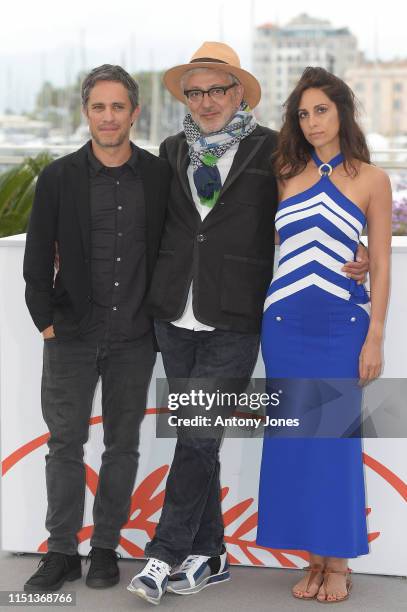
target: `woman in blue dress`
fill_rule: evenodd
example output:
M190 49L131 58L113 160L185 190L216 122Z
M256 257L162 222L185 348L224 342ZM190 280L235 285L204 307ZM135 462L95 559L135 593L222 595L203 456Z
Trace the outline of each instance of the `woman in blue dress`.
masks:
M391 234L391 190L388 176L380 169L372 165L364 136L355 119L355 103L353 93L343 81L321 68L307 68L286 103L286 112L275 162L275 169L279 182L280 202L276 217L276 227L280 244L279 265L265 300L262 336L262 349L267 378L302 379L361 379L362 384L374 379L381 371L383 331L388 298ZM357 438L278 438L265 435L260 480L257 543L270 548L308 551L310 563L303 578L294 586L292 592L295 597L330 603L342 601L348 597L351 584L347 560L368 553L361 440ZM364 287L348 277L342 269L345 262L354 259L360 236L366 223L368 228L369 251L370 299Z

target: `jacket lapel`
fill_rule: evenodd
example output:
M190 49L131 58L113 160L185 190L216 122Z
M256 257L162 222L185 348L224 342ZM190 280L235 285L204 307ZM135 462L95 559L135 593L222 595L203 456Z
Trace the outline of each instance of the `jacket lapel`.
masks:
M156 210L160 186L160 182L150 158L140 147L136 146L137 152L139 156L140 164L140 170L143 186L145 203L146 219L147 243L148 245L148 234L155 221L156 215Z
M193 204L195 209L195 205L191 191L187 174L188 167L190 162L188 145L185 139L183 137L178 148L177 161L177 170L178 176L182 186L184 192L186 196Z
M219 195L218 202L224 193L234 182L244 170L260 148L267 136L259 134L259 127L254 132L240 142L238 149L236 153L231 167L224 184Z
M77 211L82 239L84 250L85 258L89 258L90 254L90 212L89 189L89 182L87 156L87 144L74 154L72 158L72 163L69 169L68 181L72 191L74 203Z

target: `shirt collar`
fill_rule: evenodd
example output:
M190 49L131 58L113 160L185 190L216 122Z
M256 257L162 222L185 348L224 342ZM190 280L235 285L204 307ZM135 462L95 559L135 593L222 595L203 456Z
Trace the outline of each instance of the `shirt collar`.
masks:
M87 156L90 175L92 178L94 177L103 170L105 166L97 159L93 152L91 142L89 140L87 150ZM138 173L138 169L139 157L136 146L130 140L131 151L131 155L126 164L132 169L134 173Z

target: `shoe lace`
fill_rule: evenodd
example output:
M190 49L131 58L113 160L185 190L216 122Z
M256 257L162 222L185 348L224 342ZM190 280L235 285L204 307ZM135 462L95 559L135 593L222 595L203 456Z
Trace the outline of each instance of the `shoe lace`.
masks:
M202 557L199 555L189 555L183 562L180 567L179 570L180 571L188 570L195 567L195 566L199 566L202 562Z
M104 569L107 563L113 559L116 560L122 558L120 553L110 549L102 549L92 548L88 554L86 560L85 564L87 564L90 559L94 569Z
M41 558L38 564L38 567L42 566L39 571L41 575L46 576L52 573L53 571L61 566L61 564L65 564L66 562L65 558L61 555L53 552L49 552Z
M143 572L143 574L147 575L155 580L161 580L168 576L170 572L168 564L157 559L152 558L148 562Z

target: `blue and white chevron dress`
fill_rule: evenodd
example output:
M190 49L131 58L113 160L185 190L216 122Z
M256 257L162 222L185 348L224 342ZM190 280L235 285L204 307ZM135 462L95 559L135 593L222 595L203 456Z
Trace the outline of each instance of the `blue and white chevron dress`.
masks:
M281 202L276 217L276 228L280 237L280 255L278 268L266 296L262 332L262 352L268 378L358 378L358 362L369 324L369 299L364 287L347 278L341 269L345 262L353 260L366 219L361 209L341 193L325 172L330 169L313 154L313 158L322 173L321 179L312 187ZM311 438L296 439L265 437L264 441L260 480L257 543L272 548L309 551L318 555L350 558L368 553L361 438ZM328 164L333 168L343 161L343 155L338 155Z

